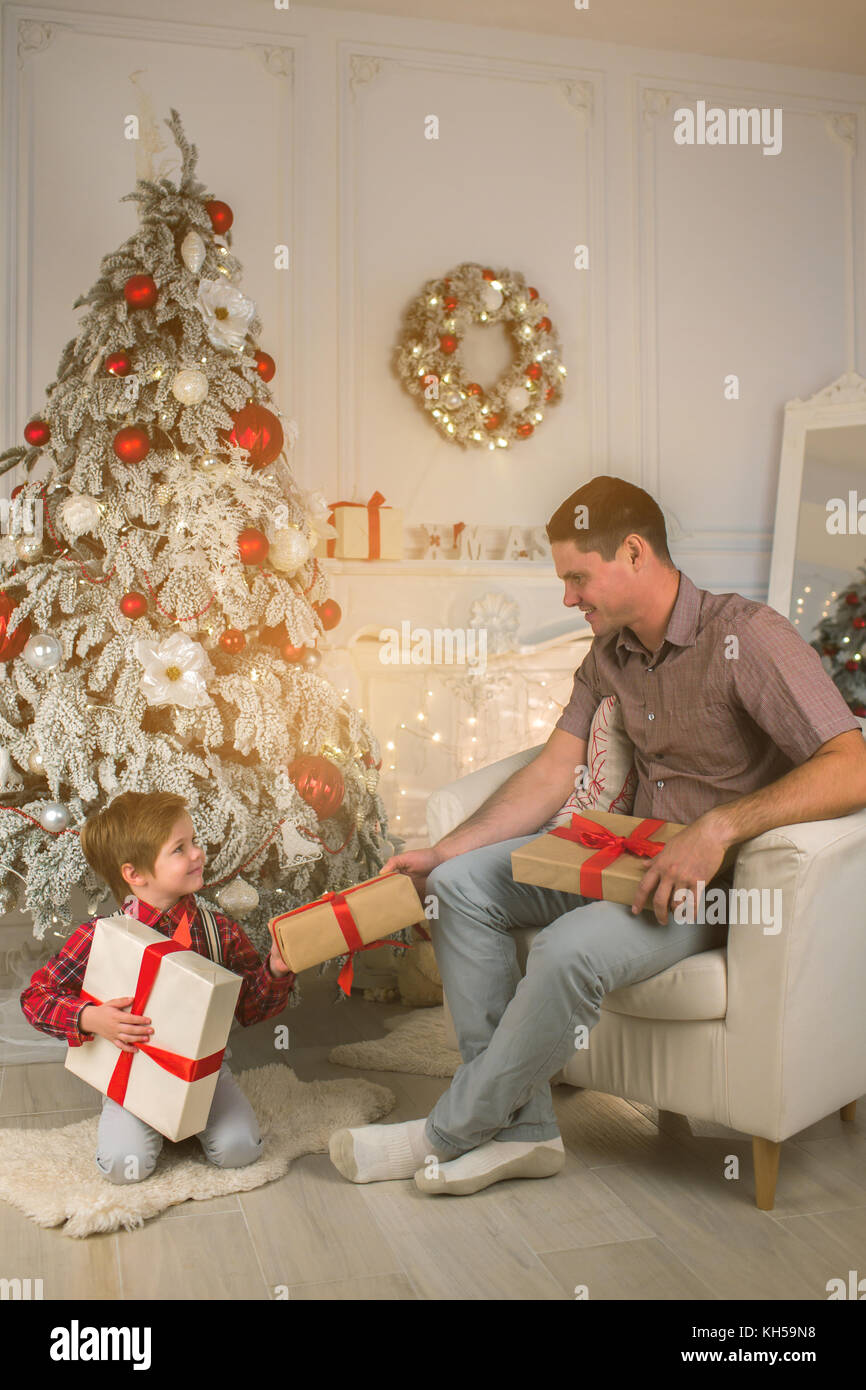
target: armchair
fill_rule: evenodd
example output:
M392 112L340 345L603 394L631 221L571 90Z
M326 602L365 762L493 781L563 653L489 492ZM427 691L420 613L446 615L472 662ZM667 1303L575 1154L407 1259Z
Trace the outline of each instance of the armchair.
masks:
M866 809L844 817L777 827L739 846L733 891L781 890L781 930L767 935L759 924L730 922L726 948L697 953L650 978L607 994L589 1048L576 1051L555 1080L722 1124L752 1136L757 1207L772 1210L782 1142L838 1108L843 1120L853 1120L857 1098L866 1093L866 822ZM426 815L431 845L460 824L517 770L539 755L541 744L471 773L431 794ZM536 928L514 928L519 964L523 970ZM445 998L446 1031L453 1049L458 1044Z

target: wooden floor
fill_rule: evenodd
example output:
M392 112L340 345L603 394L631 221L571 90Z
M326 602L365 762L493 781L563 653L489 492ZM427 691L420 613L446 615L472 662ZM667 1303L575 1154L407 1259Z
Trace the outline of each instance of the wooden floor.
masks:
M355 1185L343 1179L325 1154L296 1159L285 1177L250 1193L175 1207L137 1231L72 1239L39 1227L0 1199L0 1245L5 1269L43 1280L45 1299L376 1300L571 1300L582 1285L592 1300L827 1300L826 1281L866 1267L866 1098L853 1125L833 1115L784 1143L774 1212L755 1208L750 1138L717 1126L701 1124L605 1095L557 1085L553 1095L567 1155L565 1170L551 1179L503 1182L471 1197L425 1196L409 1181ZM327 1063L327 1052L338 1043L384 1035L382 1019L407 1010L354 998L346 1006L332 1005L334 979L306 972L302 1007L284 1015L293 1033L289 1062L301 1079L365 1076L392 1089L399 1101L385 1123L427 1115L449 1080L382 1072L357 1072ZM4 1068L0 1075L0 1125L55 1127L100 1110L93 1092L56 1062ZM271 1062L271 1025L232 1033L233 1071ZM729 1154L739 1157L739 1178L724 1178Z

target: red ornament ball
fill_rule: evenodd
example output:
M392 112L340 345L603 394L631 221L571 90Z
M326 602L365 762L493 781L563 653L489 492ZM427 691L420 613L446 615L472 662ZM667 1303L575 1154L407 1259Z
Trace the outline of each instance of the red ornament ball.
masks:
M451 312L456 308L459 302L455 296L449 294L443 301L443 306L446 311Z
M858 616L851 621L854 628L859 630L866 627L866 617Z
M483 391L481 387L478 383L472 382L467 384L466 389L468 395L479 396L483 395Z
M838 645L834 644L828 644L823 647L823 654L825 655L832 656L838 653Z
M845 597L845 602L850 606L856 606L860 601L860 600L857 594L852 592L847 594Z
M124 285L124 296L130 309L136 310L146 308L151 308L156 304L158 296L158 289L155 282L151 276L146 274L131 276Z
M303 645L297 646L286 640L281 646L281 655L286 662L294 664L301 661L309 648Z
M526 376L533 380L538 380L542 374L542 369L539 363L536 362L529 365L526 370Z
M530 286L528 288L528 292L530 299L534 300L539 297L538 292L535 288Z
M131 619L139 618L147 612L148 602L145 596L135 591L130 591L123 595L119 602L120 611L127 617Z
M14 501L24 488L25 484L20 484L12 490L11 496L10 500Z
M7 635L8 621L17 605L17 601L11 599L5 591L0 591L0 662L5 663L20 655L31 634L31 623L29 617L19 622L14 631L11 635Z
M528 422L520 423L516 428L516 432L520 438L527 438L534 432L534 425Z
M497 277L495 273L491 268L487 268L482 271L483 278L488 281L491 281Z
M130 355L124 351L119 351L109 355L104 361L104 369L110 374L117 376L124 377L130 372L132 365L132 360Z
M205 203L205 208L209 215L214 232L218 234L223 234L229 230L233 222L233 211L227 203L219 200L210 200Z
M458 340L456 336L452 334L445 334L440 339L440 347L443 352L447 354L453 353L457 348L458 344Z
M556 394L556 388L553 386L551 386L546 389L545 394L545 400L548 401L553 400Z
M219 429L218 434L230 446L249 451L248 464L255 471L265 467L276 459L283 448L284 439L282 427L279 420L272 412L255 403L243 407L240 411L231 413L234 424L230 431Z
M536 331L549 331L552 325L550 319L546 316L541 318L536 326Z
M484 427L490 431L495 429L500 425L501 415L498 413L493 413L485 418L484 422Z
M258 565L263 563L267 556L269 549L269 542L264 534L256 528L247 528L238 535L238 550L242 563L249 565Z
M850 672L856 672L859 668L859 663L852 659L845 662L845 668Z
M381 770L382 766L382 762L381 758L378 762L374 763L372 755L368 749L362 755L362 760L367 767L375 767L376 770Z
M320 603L312 605L318 614L325 630L334 629L342 619L342 611L339 604L334 600L329 598Z
M47 421L36 419L30 421L24 428L24 437L27 442L33 446L40 447L47 443L50 436L50 427Z
M244 633L240 629L231 628L224 631L218 639L220 647L228 654L235 655L241 652L246 644L246 638Z
M866 718L866 707L862 706L855 706L853 710L854 715L859 718Z
M289 764L288 773L303 800L314 809L318 818L322 820L334 815L341 805L344 795L344 783L342 774L337 766L322 756L301 755Z
M269 354L255 350L256 370L263 381L267 382L271 380L275 373L276 365L274 360Z
M120 461L129 464L141 462L150 451L150 440L147 432L143 427L129 426L120 430L115 436L113 442L113 449L115 454Z

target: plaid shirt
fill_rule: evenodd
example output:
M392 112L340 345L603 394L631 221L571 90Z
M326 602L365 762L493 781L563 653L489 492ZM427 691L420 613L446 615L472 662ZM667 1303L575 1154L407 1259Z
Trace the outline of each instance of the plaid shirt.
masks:
M80 999L95 924L98 918L94 917L78 927L55 956L32 975L31 983L20 996L22 1010L31 1024L40 1030L66 1040L72 1047L90 1041L94 1035L81 1031L78 1020L88 1001ZM267 960L262 962L248 938L236 922L220 913L213 913L219 932L224 967L242 976L242 984L234 1016L242 1026L248 1026L278 1014L285 1008L296 978L293 972L277 978L272 974ZM122 911L169 937L173 936L186 911L189 915L191 948L204 956L208 955L207 941L194 894L184 895L172 908L162 912L132 894L124 900Z

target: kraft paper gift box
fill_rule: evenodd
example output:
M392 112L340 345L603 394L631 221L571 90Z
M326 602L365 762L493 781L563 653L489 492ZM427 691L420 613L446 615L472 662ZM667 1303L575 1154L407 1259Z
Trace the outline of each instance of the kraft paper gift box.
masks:
M349 958L337 977L340 987L347 996L351 990L355 953L390 944L400 949L411 949L408 943L380 939L424 920L424 909L410 876L397 870L390 872L337 892L329 892L309 903L271 919L269 928L286 965L296 973L349 952Z
M558 827L511 852L513 880L631 906L640 882L658 852L686 827L678 823L593 810L571 815L571 825ZM731 866L736 858L736 846L727 850L716 877ZM652 911L652 904L649 898L643 910Z
M402 510L384 505L384 495L376 490L366 504L343 501L332 503L328 522L337 528L337 537L325 540L320 538L315 550L316 558L332 557L346 559L379 559L400 560L403 554L402 525Z
M96 1005L118 997L135 996L128 1012L150 1017L154 1031L146 1044L139 1044L134 1053L125 1053L100 1035L68 1050L64 1066L172 1141L179 1141L205 1129L242 981L238 975L125 914L96 921L81 996Z

